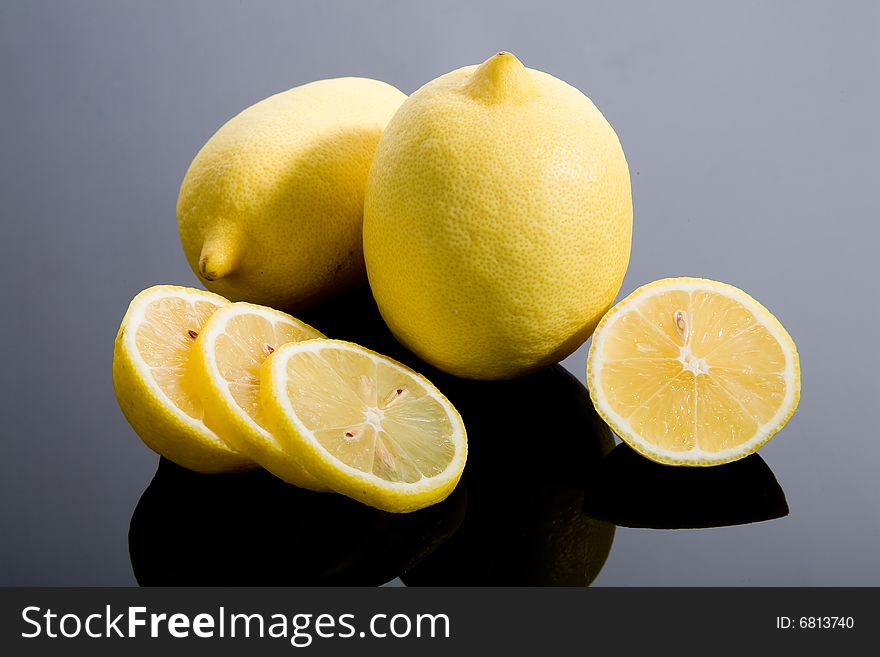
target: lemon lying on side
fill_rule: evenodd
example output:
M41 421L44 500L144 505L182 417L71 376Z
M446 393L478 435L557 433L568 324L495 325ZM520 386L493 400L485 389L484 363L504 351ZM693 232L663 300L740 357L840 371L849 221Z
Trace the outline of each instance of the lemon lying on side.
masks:
M113 384L120 408L136 433L151 449L182 466L200 472L218 472L256 467L252 460L227 444L215 432L189 376L189 355L194 341L209 317L229 302L220 296L199 290L167 285L159 285L144 290L133 299L122 321L115 341L113 361Z
M215 420L218 433L238 450L281 479L303 488L324 491L327 487L298 464L295 457L287 453L267 429L258 401L260 367L266 358L285 343L324 337L320 332L284 313L265 307L242 302L222 306L212 315L196 338L191 357L192 375L203 403Z
M502 51L479 65L455 70L428 83L407 99L383 132L367 181L364 222L364 252L370 285L385 321L401 343L432 365L457 376L480 379L507 379L556 363L584 342L613 302L624 277L630 255L632 204L628 167L617 135L595 105L580 91L551 75L524 67L514 55Z
M800 395L800 367L796 345L779 321L755 299L731 285L699 278L674 278L659 280L639 288L612 308L597 326L588 356L587 381L596 410L620 437L641 454L657 462L674 465L709 466L734 461L756 451L786 424L796 410Z
M367 175L383 128L407 96L392 86L376 80L350 77L312 82L272 96L242 111L218 130L197 154L183 179L177 204L178 227L183 248L190 266L208 289L235 301L247 301L288 309L301 308L365 282L362 242L363 204Z
M323 339L285 344L264 361L261 372L260 403L273 433L300 459L301 465L335 490L371 506L391 512L409 512L444 500L460 480L468 453L465 426L452 404L425 378L397 362L349 342Z

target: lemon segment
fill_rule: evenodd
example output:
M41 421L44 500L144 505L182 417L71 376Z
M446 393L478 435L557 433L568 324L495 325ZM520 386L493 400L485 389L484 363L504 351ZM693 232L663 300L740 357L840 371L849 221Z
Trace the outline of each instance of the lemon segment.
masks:
M289 483L316 491L330 490L300 465L295 455L284 449L268 429L259 404L260 367L267 356L286 343L324 337L316 329L282 312L249 303L240 302L227 305L216 311L199 334L193 349L192 371L203 401L217 425L217 431L226 441L268 471Z
M610 310L597 327L588 356L587 377L590 393L597 410L621 438L645 456L662 463L681 465L712 465L733 461L756 451L785 424L797 408L800 392L800 368L796 346L777 318L746 293L730 285L704 279L676 278L660 280L638 289Z
M201 472L216 472L253 468L255 464L219 437L213 421L205 411L190 375L189 364L193 344L203 326L215 311L229 303L223 297L195 289L164 285L147 288L133 299L119 329L115 343L113 362L113 381L118 402L126 418L139 436L151 449L184 467Z
M458 413L446 398L423 377L399 363L354 344L333 340L314 340L282 346L264 362L261 375L260 403L279 440L286 441L289 450L301 456L305 467L337 491L369 505L392 512L412 511L444 500L458 483L467 457L466 431Z

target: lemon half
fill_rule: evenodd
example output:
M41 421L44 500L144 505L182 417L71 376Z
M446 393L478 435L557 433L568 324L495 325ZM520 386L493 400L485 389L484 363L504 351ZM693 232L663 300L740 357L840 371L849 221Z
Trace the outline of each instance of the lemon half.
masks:
M186 468L201 472L216 472L256 467L251 460L230 446L216 434L189 376L189 359L193 343L207 320L216 310L229 302L224 297L194 289L161 284L144 290L133 299L123 319L116 338L113 361L113 382L118 402L127 420L145 444L158 453Z
M393 512L412 511L444 500L458 483L466 461L467 445L465 426L452 404L425 378L401 364L362 347L342 341L322 339L286 344L265 360L261 371L260 404L274 432L301 461L301 465L335 490L371 506Z
M796 346L784 327L767 309L743 291L723 283L697 278L670 278L656 281L640 288L613 307L597 327L588 356L587 381L596 410L625 442L653 461L675 465L706 466L730 462L755 452L786 424L795 411L800 397L800 367Z
M324 337L317 330L280 311L248 303L240 302L226 305L215 312L198 335L193 349L192 368L203 402L216 422L218 431L226 441L270 472L289 483L314 490L329 489L298 464L297 460L286 452L267 428L258 403L260 367L265 359L279 347L285 343Z

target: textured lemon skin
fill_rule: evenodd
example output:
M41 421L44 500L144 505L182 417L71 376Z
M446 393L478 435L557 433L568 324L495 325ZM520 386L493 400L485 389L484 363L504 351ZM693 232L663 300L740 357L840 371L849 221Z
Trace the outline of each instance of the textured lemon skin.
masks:
M215 323L222 318L215 313L208 321L194 342L191 358L192 375L207 413L212 417L218 435L242 454L246 455L275 476L298 487L320 492L327 492L330 488L302 468L294 458L272 444L271 440L249 419L226 391L222 389L223 383L213 374L216 368L211 337L220 327L215 328ZM259 312L284 315L278 311L240 302L232 305L249 307ZM317 330L291 317L286 317L314 333L315 338L323 336Z
M364 250L369 281L382 315L397 338L424 360L453 375L481 379L510 378L558 362L586 340L618 292L629 261L632 226L632 200L627 162L615 132L589 99L578 90L545 73L525 68L511 55L502 52L479 67L469 66L444 75L413 93L385 129L371 168L365 201Z
M133 299L122 321L114 343L113 366L113 384L119 406L134 431L149 448L181 466L197 472L213 473L255 469L256 465L252 460L227 445L210 429L192 420L176 407L153 385L146 378L143 362L125 338L130 318L139 305L155 294L182 292L188 295L195 294L220 306L229 302L225 299L211 293L180 287L162 285L146 289Z
M708 467L733 462L756 452L782 429L796 412L799 403L801 390L801 377L799 356L795 343L779 320L762 304L741 290L731 285L709 279L686 277L658 279L640 287L615 305L602 319L597 326L588 354L586 376L590 396L597 412L618 436L638 453L655 462L667 465L695 467ZM698 288L725 292L745 301L756 316L781 342L784 351L792 360L794 384L793 396L789 406L776 423L765 428L758 438L746 444L735 454L722 458L690 458L685 454L663 453L655 449L632 432L631 428L617 419L604 399L599 381L599 355L597 346L606 327L619 312L629 310L643 296L662 289L675 289L683 286L694 286Z
M382 130L406 96L390 84L362 78L340 78L314 82L274 95L244 110L219 129L196 155L182 182L177 205L178 228L185 255L194 272L207 288L234 301L247 301L280 308L302 308L365 281L361 238L366 177Z
M359 345L339 340L312 340L288 345L278 350L263 362L261 369L260 404L268 424L279 439L288 441L302 466L336 491L369 506L393 513L409 513L440 502L448 497L460 481L467 458L466 430L460 415L448 400L422 375L394 360ZM303 425L290 415L283 401L287 394L284 388L283 377L277 376L275 370L285 357L285 351L310 344L331 344L345 345L358 351L381 357L405 370L434 390L450 411L450 420L459 427L464 439L456 454L454 470L442 478L425 479L416 484L378 485L374 479L356 471L329 454L306 435Z

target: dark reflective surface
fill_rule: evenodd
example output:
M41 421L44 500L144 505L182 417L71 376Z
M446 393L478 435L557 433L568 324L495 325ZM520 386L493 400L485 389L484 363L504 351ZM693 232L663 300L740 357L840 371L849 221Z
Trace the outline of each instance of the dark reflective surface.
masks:
M466 518L452 538L401 578L408 585L553 585L586 586L598 575L611 548L615 532L613 523L588 517L583 510L588 472L614 444L611 433L594 412L583 385L559 366L519 380L493 383L459 381L443 388L460 410L468 430L470 454L464 477L469 492Z
M372 509L339 495L315 493L290 486L263 471L224 475L195 474L162 458L156 474L135 508L129 530L129 551L136 580L140 585L379 585L390 580L428 554L451 535L463 519L466 495L465 487L459 486L445 502L411 514L392 514Z
M589 481L584 509L591 516L609 521L621 526L664 529L703 528L748 524L786 516L789 511L784 493L770 468L757 453L733 463L707 468L672 467L655 463L643 457L625 444L620 444L596 464Z

